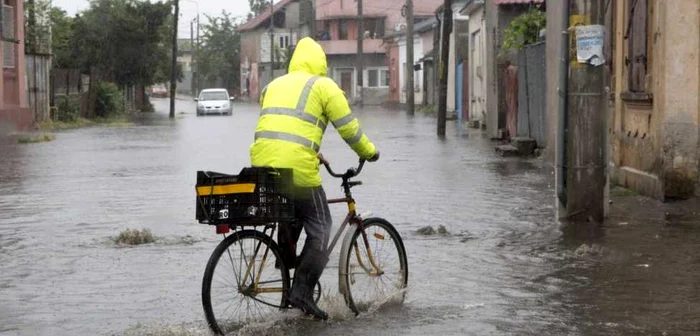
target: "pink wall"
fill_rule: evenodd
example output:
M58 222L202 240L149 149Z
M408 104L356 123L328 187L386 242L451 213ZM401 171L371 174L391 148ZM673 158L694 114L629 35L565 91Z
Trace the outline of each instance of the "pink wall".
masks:
M15 24L16 38L21 42L15 45L15 67L10 69L2 69L2 76L0 79L0 92L2 92L2 97L0 100L0 124L4 125L9 124L16 129L23 130L29 128L33 120L33 116L28 106L26 91L26 66L24 54L24 30L23 1L19 0L10 0L6 3L15 8ZM0 59L2 59L2 52L0 49Z
M397 23L405 23L405 19L401 15L401 8L405 4L405 0L384 0L380 1L365 1L363 7L363 14L369 17L386 17L385 25L386 33L391 32ZM355 0L316 0L316 16L317 20L322 20L343 17L353 17L357 15L357 4ZM431 0L414 0L414 16L434 16L434 12L442 3L441 1Z

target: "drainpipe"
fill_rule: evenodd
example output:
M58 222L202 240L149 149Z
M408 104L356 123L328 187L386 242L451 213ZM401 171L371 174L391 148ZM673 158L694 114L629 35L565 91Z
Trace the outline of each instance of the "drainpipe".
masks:
M566 208L567 200L565 189L566 183L566 168L567 157L566 148L567 118L566 114L567 108L568 81L569 43L569 0L564 0L561 12L562 33L559 54L559 70L558 89L559 99L557 113L557 118L558 124L556 138L556 173L557 179L556 183L557 195L561 205Z

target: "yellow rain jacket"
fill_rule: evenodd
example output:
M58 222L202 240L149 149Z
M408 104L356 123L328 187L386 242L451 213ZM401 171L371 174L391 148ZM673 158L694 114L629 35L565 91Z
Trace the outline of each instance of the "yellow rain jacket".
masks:
M251 165L259 167L293 168L294 185L302 187L316 187L322 184L319 172L319 161L317 157L325 130L329 122L332 123L346 143L363 159L369 159L376 154L376 148L362 131L359 122L352 114L344 93L332 79L326 77L327 67L326 56L320 45L310 38L304 38L298 44L291 59L287 75L279 77L266 86L261 94L260 102L262 109L257 125L254 143L250 146Z

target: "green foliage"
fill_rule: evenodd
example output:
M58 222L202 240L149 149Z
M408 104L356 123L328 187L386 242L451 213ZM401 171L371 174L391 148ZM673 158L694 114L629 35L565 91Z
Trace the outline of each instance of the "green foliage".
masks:
M270 1L268 0L248 0L251 10L252 16L256 16L261 14L262 13L267 10L269 10Z
M58 103L57 110L57 114L56 119L60 122L74 122L78 121L79 117L80 109L80 102L79 98L71 97L66 97Z
M51 52L51 2L48 0L36 0L24 3L24 8L25 52L31 54L38 53L43 54L47 54Z
M538 42L540 30L546 28L546 13L541 11L537 8L533 8L528 11L515 18L504 31L504 35L503 50L515 50L522 49L524 46Z
M120 115L124 113L124 100L123 95L116 84L108 82L99 82L97 85L97 97L95 110L95 114L97 117L106 118Z
M170 36L172 21L171 11L172 7L170 2L148 2L133 0L91 0L90 8L70 19L66 18L65 13L59 10L52 12L54 27L66 33L54 42L60 56L57 61L62 67L80 68L85 72L96 69L105 74L107 78L120 86L141 84L147 86L155 83L161 73L170 73L170 59L172 42Z
M50 12L52 47L52 59L54 68L76 68L77 64L75 61L75 54L72 49L71 41L74 31L74 19L68 16L66 12L58 7L53 7Z
M237 86L240 81L240 60L241 38L240 34L236 29L240 22L238 18L233 16L229 13L223 11L221 15L217 17L208 17L208 23L202 27L202 40L196 60L196 66L201 77L205 83L217 82L220 78L225 88L231 88Z
M55 136L53 134L47 133L44 133L40 134L35 134L23 135L18 138L18 143L23 144L46 142L47 142L55 140Z

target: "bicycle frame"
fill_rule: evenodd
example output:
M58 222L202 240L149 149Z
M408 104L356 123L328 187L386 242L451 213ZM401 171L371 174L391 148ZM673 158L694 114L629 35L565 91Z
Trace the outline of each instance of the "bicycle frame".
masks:
M380 276L384 273L376 262L366 233L364 229L363 220L356 212L356 204L353 198L350 190L352 186L362 184L359 182L350 182L349 179L358 175L362 168L363 162L361 162L359 170L350 169L344 174L340 175L333 172L327 162L323 162L333 177L341 177L343 180L342 186L345 194L344 198L328 199L327 204L335 204L346 203L348 208L348 213L336 233L333 239L328 247L326 256L328 260L338 241L348 225L356 225L361 232L371 268L366 266L360 256L359 247L354 243L355 252L358 264L371 276ZM241 290L245 286L245 281L250 276L253 281L252 286L253 293L276 293L283 292L283 288L259 288L261 274L265 266L269 248L265 249L264 255L259 267L257 276L253 280L251 275L254 271L256 258L262 242L258 242L254 254L246 268L245 276L243 278L243 284L239 284ZM267 225L263 231L266 235L268 228L273 227L269 236L273 237L275 230L275 225Z

